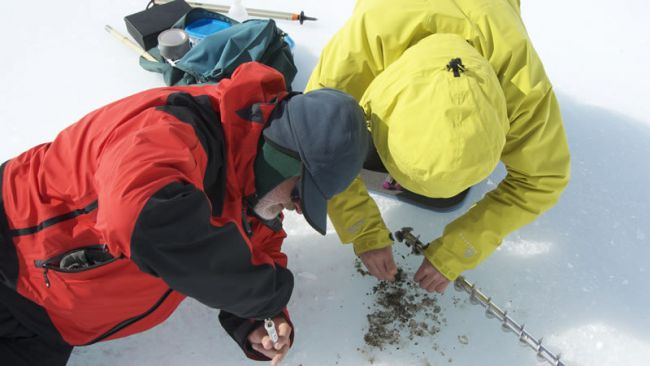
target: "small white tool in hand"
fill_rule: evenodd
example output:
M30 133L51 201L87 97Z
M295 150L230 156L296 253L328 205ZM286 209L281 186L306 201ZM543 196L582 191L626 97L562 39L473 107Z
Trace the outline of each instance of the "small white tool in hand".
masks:
M264 322L264 327L271 340L274 344L276 344L278 340L278 335L273 321L271 318L267 318Z

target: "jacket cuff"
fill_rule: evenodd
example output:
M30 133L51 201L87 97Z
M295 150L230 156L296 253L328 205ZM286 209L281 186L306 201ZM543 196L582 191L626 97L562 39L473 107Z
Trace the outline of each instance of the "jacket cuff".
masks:
M466 269L461 266L453 253L445 249L441 239L437 239L430 243L428 247L424 250L424 255L431 264L443 275L450 281L454 281L460 274L460 273Z
M252 345L247 338L252 331L263 325L263 321L259 320L240 318L233 314L222 310L219 315L219 320L223 328L240 347L246 356L247 357L254 360L264 361L268 361L269 358L258 352L252 349Z
M382 230L381 231L374 233L370 235L366 235L353 243L354 252L357 256L361 254L372 250L381 249L390 246L394 243L390 236L390 232Z
M262 320L240 318L233 314L225 311L220 311L219 320L223 328L240 347L246 356L250 359L260 361L269 361L269 358L253 349L251 344L248 340L248 336L256 329L264 325ZM293 345L295 332L293 324L290 319L286 307L281 313L277 315L282 317L288 322L292 329L290 337L290 346Z

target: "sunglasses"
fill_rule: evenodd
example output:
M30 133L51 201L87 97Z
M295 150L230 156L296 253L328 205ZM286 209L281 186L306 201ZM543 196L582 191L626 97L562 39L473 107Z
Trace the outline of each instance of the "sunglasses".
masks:
M296 182L296 184L292 190L291 193L290 198L293 204L297 206L300 206L300 198L298 185Z

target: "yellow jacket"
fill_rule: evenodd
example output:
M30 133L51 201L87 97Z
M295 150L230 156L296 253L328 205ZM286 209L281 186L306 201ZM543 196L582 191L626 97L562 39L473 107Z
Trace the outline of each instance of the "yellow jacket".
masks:
M559 107L550 83L526 32L520 16L518 0L359 0L350 19L326 46L306 88L310 90L325 87L343 90L361 101L371 82L410 48L433 34L450 34L462 37L488 61L497 77L505 98L508 127L501 158L509 174L498 186L459 218L447 225L442 236L432 242L424 255L448 279L453 280L463 271L474 267L492 253L507 234L529 223L555 203L569 180L569 153ZM353 242L356 254L392 245L388 230L375 203L370 197L362 181L358 177L348 189L330 201L328 212L342 242Z

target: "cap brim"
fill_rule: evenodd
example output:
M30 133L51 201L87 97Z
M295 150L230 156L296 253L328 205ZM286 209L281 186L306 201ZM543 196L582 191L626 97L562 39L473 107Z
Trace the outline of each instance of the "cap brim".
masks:
M327 213L327 200L317 187L309 172L303 167L301 177L300 196L302 213L309 224L322 235L326 235Z

